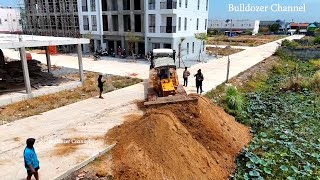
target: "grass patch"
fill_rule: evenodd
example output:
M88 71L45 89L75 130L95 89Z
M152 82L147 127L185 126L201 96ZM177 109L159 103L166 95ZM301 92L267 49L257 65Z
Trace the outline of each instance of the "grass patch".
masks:
M83 86L72 90L67 90L56 93L43 96L11 104L7 106L1 107L0 112L0 121L9 122L19 119L41 114L41 113L77 102L90 98L94 97L98 95L97 81L99 73L88 72L86 75L86 79ZM104 93L110 92L115 90L136 84L142 82L142 80L135 78L115 76L108 76L103 79L107 81L104 85ZM73 78L78 79L78 75L74 75Z
M239 35L241 36L232 37L231 40L231 45L234 46L249 46L253 47L258 46L271 42L287 37L288 36L276 35L261 35L257 36L247 35ZM214 44L221 45L229 45L229 39L227 36L223 35L215 35L217 36L209 37L208 44L209 44L216 45Z
M209 55L210 53L211 55L214 54L221 56L226 56L230 55L243 51L244 49L227 48L212 47L208 47L206 48Z
M233 179L320 179L320 135L318 132L320 128L320 96L319 92L320 74L316 63L312 61L300 61L278 50L279 61L271 65L269 71L260 73L255 72L245 80L240 77L241 81L236 81L237 89L244 94L243 108L233 113L238 121L248 126L250 126L254 137L249 146L245 148L236 161L238 167ZM220 89L213 92L208 96L214 99L218 96L225 95L226 91L225 85L221 85ZM227 110L228 105L226 101L220 100L217 103Z

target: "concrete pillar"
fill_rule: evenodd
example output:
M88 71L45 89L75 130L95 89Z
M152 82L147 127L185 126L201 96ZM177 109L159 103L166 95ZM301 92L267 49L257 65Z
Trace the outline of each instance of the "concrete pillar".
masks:
M30 95L31 93L31 86L29 74L27 60L26 58L25 47L21 47L19 50L20 52L20 56L22 64L22 66L24 77L24 81L26 89L26 93Z
M83 66L82 57L82 53L81 44L78 44L77 46L78 58L79 68L80 80L83 84L84 82L84 77Z
M51 73L52 72L51 63L50 54L49 47L46 47L46 59L47 61L48 73Z
M114 52L117 56L118 51L117 53L118 46L117 45L117 41L114 41Z

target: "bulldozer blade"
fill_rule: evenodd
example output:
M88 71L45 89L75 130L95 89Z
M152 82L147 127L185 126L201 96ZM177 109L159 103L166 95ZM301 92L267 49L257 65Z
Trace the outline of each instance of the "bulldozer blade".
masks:
M163 97L158 97L156 100L152 101L145 102L144 105L148 107L149 106L159 105L172 104L176 103L191 102L197 102L197 98L195 97L190 97L183 95L177 95L173 96Z

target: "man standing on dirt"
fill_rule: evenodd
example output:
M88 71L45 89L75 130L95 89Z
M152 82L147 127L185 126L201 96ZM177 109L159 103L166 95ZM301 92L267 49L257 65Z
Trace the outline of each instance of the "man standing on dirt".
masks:
M187 87L188 83L188 77L190 76L190 72L186 69L188 68L186 66L185 69L183 73L184 85L183 86Z
M99 75L98 82L98 87L100 91L99 96L100 99L103 99L102 95L103 91L103 85L105 82L106 81L102 81L102 75Z
M200 90L200 94L203 92L202 87L202 83L204 79L202 72L201 74L201 69L199 69L196 75L194 75L196 78L196 82L197 92L199 95L199 88Z
M35 179L38 180L39 180L39 178L38 171L40 167L39 166L39 162L33 146L35 142L35 140L34 138L30 138L26 140L26 142L27 146L24 151L24 158L25 168L27 169L27 173L28 175L26 179L29 180L31 180L32 175L34 175Z

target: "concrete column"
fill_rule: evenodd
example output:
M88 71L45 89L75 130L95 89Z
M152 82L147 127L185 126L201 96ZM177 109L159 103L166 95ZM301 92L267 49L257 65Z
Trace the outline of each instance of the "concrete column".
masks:
M52 72L51 63L50 54L49 47L46 47L46 59L47 61L48 73L51 73Z
M114 53L117 55L118 52L116 51L118 50L117 41L114 41Z
M84 82L84 77L83 66L82 57L82 53L81 44L78 44L77 46L78 58L79 68L80 80L83 84Z
M25 49L25 47L21 47L19 50L20 52L20 56L22 63L23 72L24 76L24 81L26 89L26 93L30 95L31 93L31 86L28 67L26 56Z

